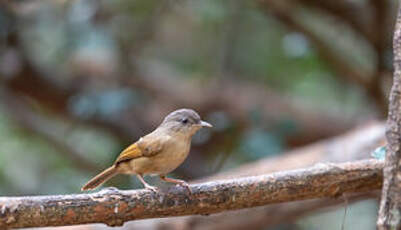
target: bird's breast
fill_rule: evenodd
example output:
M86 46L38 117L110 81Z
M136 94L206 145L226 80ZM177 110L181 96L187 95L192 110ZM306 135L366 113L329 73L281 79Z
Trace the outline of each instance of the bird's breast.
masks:
M137 173L146 174L166 174L172 171L182 164L187 157L190 149L191 141L185 141L175 140L177 141L172 140L164 144L162 151L154 156L150 157L142 157L131 161L130 164L131 168Z
M156 172L153 173L156 173L167 174L175 169L184 162L188 155L190 146L186 146L171 146L167 149L156 156L154 160L158 166Z

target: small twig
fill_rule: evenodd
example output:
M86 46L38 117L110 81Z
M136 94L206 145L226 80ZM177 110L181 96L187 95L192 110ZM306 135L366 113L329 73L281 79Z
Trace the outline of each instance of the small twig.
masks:
M342 219L341 230L345 230L345 220L347 215L348 203L348 199L346 195L347 194L343 194L344 204L344 214Z

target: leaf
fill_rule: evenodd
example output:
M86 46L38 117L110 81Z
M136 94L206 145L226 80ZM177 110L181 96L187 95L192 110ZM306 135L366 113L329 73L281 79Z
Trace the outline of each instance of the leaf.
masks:
M386 155L387 150L386 146L383 146L376 148L372 153L371 155L376 159L380 160L384 160Z

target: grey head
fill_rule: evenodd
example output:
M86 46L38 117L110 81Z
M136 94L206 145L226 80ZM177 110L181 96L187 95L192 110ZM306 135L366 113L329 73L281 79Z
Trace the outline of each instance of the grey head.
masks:
M204 121L202 121L198 113L191 109L187 109L183 108L185 109L181 109L174 111L167 115L160 126L161 127L166 128L171 131L180 132L184 134L187 134L191 136L202 127L212 127L212 125Z

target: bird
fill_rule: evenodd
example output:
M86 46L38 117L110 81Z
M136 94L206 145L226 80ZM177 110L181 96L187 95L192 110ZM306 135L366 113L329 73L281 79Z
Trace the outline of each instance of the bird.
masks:
M211 124L201 119L198 113L191 109L184 108L176 110L168 114L161 123L155 130L141 138L123 150L112 165L94 177L81 188L81 191L92 190L98 187L116 175L121 174L136 175L145 188L156 192L158 188L147 183L142 176L146 175L156 175L165 181L186 187L191 193L191 189L186 181L167 177L166 175L174 170L185 161L190 151L192 136L199 130L204 127L213 127Z

